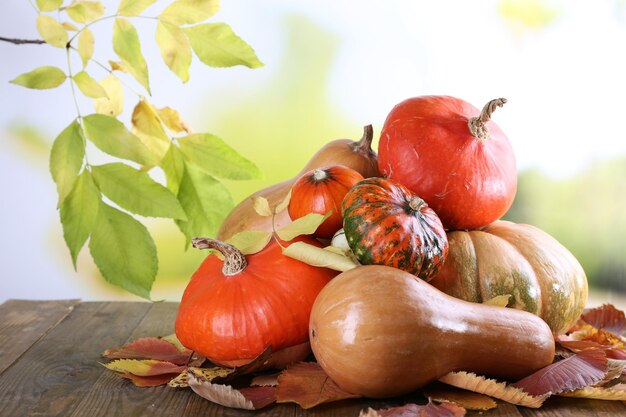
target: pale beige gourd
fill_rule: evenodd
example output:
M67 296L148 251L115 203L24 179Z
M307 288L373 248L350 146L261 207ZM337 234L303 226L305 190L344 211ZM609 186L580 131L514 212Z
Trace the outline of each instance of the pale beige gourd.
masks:
M243 200L232 210L222 224L217 236L218 240L226 240L236 233L245 230L272 230L272 217L264 217L257 214L253 207L253 197L258 196L265 197L269 202L270 207L274 207L287 195L293 184L301 175L313 169L333 165L342 165L354 169L366 178L370 177L379 176L376 153L372 150L371 145L373 137L373 130L371 125L366 125L364 129L363 137L358 141L347 139L339 139L331 141L316 152L303 169L294 177L256 192ZM280 228L291 221L286 209L275 217L275 228Z
M394 268L373 265L358 267L338 275L319 294L314 304L310 318L309 334L312 349L318 362L328 375L343 389L352 393L374 398L392 397L411 392L453 371L470 371L482 375L516 381L551 363L554 357L555 347L551 330L544 321L532 314L518 310L462 301L447 295L409 273Z

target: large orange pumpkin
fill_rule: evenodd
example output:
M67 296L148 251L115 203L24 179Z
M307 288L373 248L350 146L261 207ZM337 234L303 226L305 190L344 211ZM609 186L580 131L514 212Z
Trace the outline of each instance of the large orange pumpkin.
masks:
M508 306L533 313L545 320L555 335L565 333L577 321L587 301L588 287L585 274L580 264L571 253L554 238L534 226L503 221L497 221L478 230L462 231L453 231L448 233L449 249L446 262L441 270L430 283L439 289L454 297L474 302L482 302L499 295L511 295Z

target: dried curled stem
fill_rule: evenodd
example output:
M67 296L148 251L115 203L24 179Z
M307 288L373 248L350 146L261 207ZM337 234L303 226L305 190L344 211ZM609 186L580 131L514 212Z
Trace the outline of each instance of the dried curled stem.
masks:
M486 123L490 120L493 113L498 107L501 107L508 101L504 98L498 98L488 102L483 108L479 116L468 119L468 126L472 135L481 141L487 140L490 135L489 131L486 126Z
M244 254L232 245L212 238L196 237L192 239L192 245L198 249L214 249L221 253L224 257L224 262L222 272L225 276L233 276L238 274L244 270L248 264Z

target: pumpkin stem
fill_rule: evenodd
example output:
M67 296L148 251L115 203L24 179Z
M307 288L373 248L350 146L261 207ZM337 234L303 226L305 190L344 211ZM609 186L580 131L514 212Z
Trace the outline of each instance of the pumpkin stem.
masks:
M425 204L424 200L417 196L416 196L409 202L409 206L412 210L417 211L419 211L421 207Z
M313 169L313 179L316 181L320 181L327 178L328 177L328 173L325 170L317 168L319 169Z
M371 124L364 126L363 131L363 135L361 139L357 142L351 144L352 149L356 152L368 154L373 153L371 146L373 138L373 128Z
M493 113L498 107L501 107L508 101L504 98L498 98L488 102L483 108L479 116L470 118L468 121L468 126L471 134L480 141L483 141L488 139L490 135L489 131L486 126L486 124L490 119Z
M234 246L224 242L210 238L196 237L192 239L192 245L198 249L214 249L221 253L224 257L224 262L222 272L225 276L233 276L238 274L246 268L247 262L244 254Z

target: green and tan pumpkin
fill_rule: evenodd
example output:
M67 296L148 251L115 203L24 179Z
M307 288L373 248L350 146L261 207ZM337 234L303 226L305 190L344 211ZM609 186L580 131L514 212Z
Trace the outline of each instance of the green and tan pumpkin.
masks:
M415 275L425 280L429 280L439 270L445 259L448 248L447 238L439 217L422 199L400 184L392 180L381 178L369 178L359 182L347 192L342 203L343 222L345 235L350 248L361 264L368 265L383 265L397 268Z
M534 226L503 221L497 221L478 230L448 232L449 250L445 265L430 283L447 294L465 300L479 303L501 295L511 295L508 306L536 314L548 324L554 334L563 334L575 323L582 312L587 300L588 286L584 271L574 256L553 237Z

